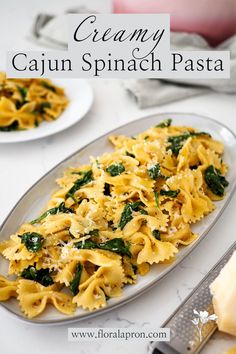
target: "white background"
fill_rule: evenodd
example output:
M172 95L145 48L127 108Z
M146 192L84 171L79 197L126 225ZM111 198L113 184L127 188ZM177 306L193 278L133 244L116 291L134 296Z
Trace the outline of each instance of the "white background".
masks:
M146 109L141 111L124 90L121 81L116 80L95 80L90 82L94 90L95 100L92 108L88 115L79 123L73 127L57 135L38 141L18 144L0 145L0 223L25 191L39 178L61 160L95 138L120 125L150 113L175 111L180 112L193 112L209 116L224 123L236 133L236 95L211 94L155 108ZM91 320L73 324L73 327L114 327L145 326L158 327L169 316L192 289L203 277L236 239L235 228L235 218L236 196L234 196L230 204L219 221L200 245L189 257L170 274L149 292L132 302L120 308L109 313ZM23 354L27 353L42 354L50 354L54 352L58 354L90 354L95 353L108 354L112 353L117 354L126 352L139 354L146 353L147 343L139 343L125 344L121 342L101 344L97 343L67 343L67 326L51 327L37 327L24 324L12 317L0 308L0 354ZM40 11L49 12L59 12L79 2L70 0L56 1L43 0L39 1L26 0L16 1L10 0L6 1L0 0L0 40L1 44L0 67L4 68L5 49L37 49L37 46L29 42L25 38L35 14ZM217 335L209 344L203 354L222 354L226 348L236 345L236 340L225 335Z

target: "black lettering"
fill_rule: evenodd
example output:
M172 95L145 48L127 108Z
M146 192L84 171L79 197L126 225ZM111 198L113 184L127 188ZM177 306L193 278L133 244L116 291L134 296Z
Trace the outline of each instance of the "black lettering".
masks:
M56 59L54 59L54 68L52 64L53 64L52 60L48 60L49 70L50 71L58 71L58 60Z
M91 33L86 37L82 39L79 39L77 36L77 34L82 25L88 20L90 19L91 20L90 22L91 24L95 22L96 20L96 16L94 15L90 15L81 22L76 29L74 33L74 37L73 37L76 42L80 42L85 40L89 38L90 37L92 33Z
M27 68L31 71L39 71L38 64L36 59L33 59L29 61L29 68Z
M161 64L161 63L160 59L155 59L154 53L151 53L152 61L152 66L151 71L162 71ZM158 64L158 68L156 69L155 65L156 63Z
M137 71L136 64L136 60L132 59L128 61L128 65L127 70L130 71Z
M144 62L148 63L148 59L142 59L140 62L140 69L143 71L147 71L150 69L147 67L144 68L143 65Z
M20 71L24 71L28 68L27 67L26 65L23 69L18 68L16 65L15 61L18 56L22 56L23 54L23 57L27 59L27 55L24 53L17 53L17 55L16 53L12 59L12 66L13 66L15 70Z
M82 66L82 70L84 71L88 71L91 70L92 66L91 62L88 61L88 59L87 61L85 57L91 57L91 54L90 53L86 53L84 54L83 54L82 58L83 62L84 62L89 65L88 69L84 68L84 66Z
M131 34L130 39L131 42L134 38L137 42L142 35L141 42L145 42L145 41L150 39L152 36L152 35L146 39L145 38L146 35L148 31L147 29L143 30L144 29L137 29Z
M217 59L215 62L215 69L214 67L215 71L224 71L223 67L223 63L221 59Z
M182 62L183 60L183 56L181 54L177 53L172 53L173 61L172 71L177 71L176 66Z
M206 59L207 67L207 71L212 71L213 70L210 65L213 61L209 58Z
M128 35L125 37L124 38L125 32L125 30L119 30L114 36L114 41L124 42L124 41L128 39L130 35Z
M203 59L199 59L198 61L197 59L197 71L203 71L204 69L204 63Z
M142 37L141 42L144 42L148 40L152 37L153 37L153 41L155 41L155 43L151 50L145 55L141 56L137 56L137 52L138 54L140 51L140 49L138 47L133 49L132 54L135 59L143 59L147 57L149 55L154 52L156 48L163 36L165 32L165 29L161 30L163 31L157 30L155 34L153 34L149 37L145 39L144 36ZM145 31L147 31L146 29Z
M191 59L189 59L185 61L185 71L194 71L193 62Z
M94 76L99 76L99 74L98 73L104 70L105 66L105 61L102 59L95 59L94 63L95 65L95 72Z
M69 59L62 59L61 64L61 71L72 71L72 69L71 60ZM65 64L68 63L67 69L65 68Z
M115 69L113 70L117 71L125 71L125 67L124 60L122 59L115 59ZM118 63L121 63L121 69L119 70Z

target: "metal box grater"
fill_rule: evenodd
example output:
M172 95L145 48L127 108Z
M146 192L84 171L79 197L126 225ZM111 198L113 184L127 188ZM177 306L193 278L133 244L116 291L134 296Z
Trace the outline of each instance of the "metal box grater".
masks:
M217 328L216 321L210 321L203 325L202 334L202 339L200 342L199 333L195 325L191 321L194 317L193 310L202 311L208 311L209 314L213 314L212 296L210 293L209 286L218 275L221 270L228 261L232 254L236 249L236 241L219 261L209 272L199 284L162 326L163 327L170 328L170 342L151 342L149 348L149 354L195 354L199 353Z

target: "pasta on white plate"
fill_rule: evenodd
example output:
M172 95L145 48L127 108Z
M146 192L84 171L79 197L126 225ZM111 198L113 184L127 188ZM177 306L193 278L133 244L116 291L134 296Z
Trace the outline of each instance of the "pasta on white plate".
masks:
M16 297L24 314L30 318L37 316L43 312L48 304L52 304L57 310L65 314L72 314L78 306L90 311L105 307L110 298L121 296L125 286L135 284L140 276L145 276L153 264L172 262L180 248L191 244L198 236L191 231L191 224L197 223L215 208L215 201L223 198L228 184L226 179L227 167L223 160L224 147L222 143L213 139L208 133L198 131L192 127L172 126L170 118L134 137L120 136L111 136L110 140L116 149L97 158L91 157L90 164L67 169L62 177L57 180L59 188L51 197L43 213L36 219L22 225L17 232L7 240L0 243L0 252L9 262L9 275L13 275L12 281L0 276L0 300L5 301L11 297Z
M28 130L37 127L41 122L45 121L49 122L58 118L67 106L69 101L68 100L63 89L55 84L49 79L23 79L17 78L13 79L7 78L5 72L0 72L0 131L6 132L20 130Z

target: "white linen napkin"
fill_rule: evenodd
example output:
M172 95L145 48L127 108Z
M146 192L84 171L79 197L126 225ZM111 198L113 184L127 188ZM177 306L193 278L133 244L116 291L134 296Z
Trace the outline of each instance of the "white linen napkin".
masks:
M136 99L137 103L140 108L145 108L153 106L157 106L171 102L187 98L193 96L205 94L212 91L232 94L236 94L236 35L227 40L214 49L210 47L204 38L196 34L178 33L171 33L171 46L172 50L229 50L231 58L231 75L230 79L170 79L163 80L155 79L148 79L128 80L124 82L124 86L132 96Z
M112 9L112 4L111 0L87 1L85 5L81 4L81 5L75 8L69 9L63 14L57 15L53 15L45 13L41 13L37 15L34 22L32 27L31 32L28 36L28 39L34 42L47 47L62 49L66 49L68 40L67 27L67 20L66 15L70 13L86 14L89 13L111 13Z

